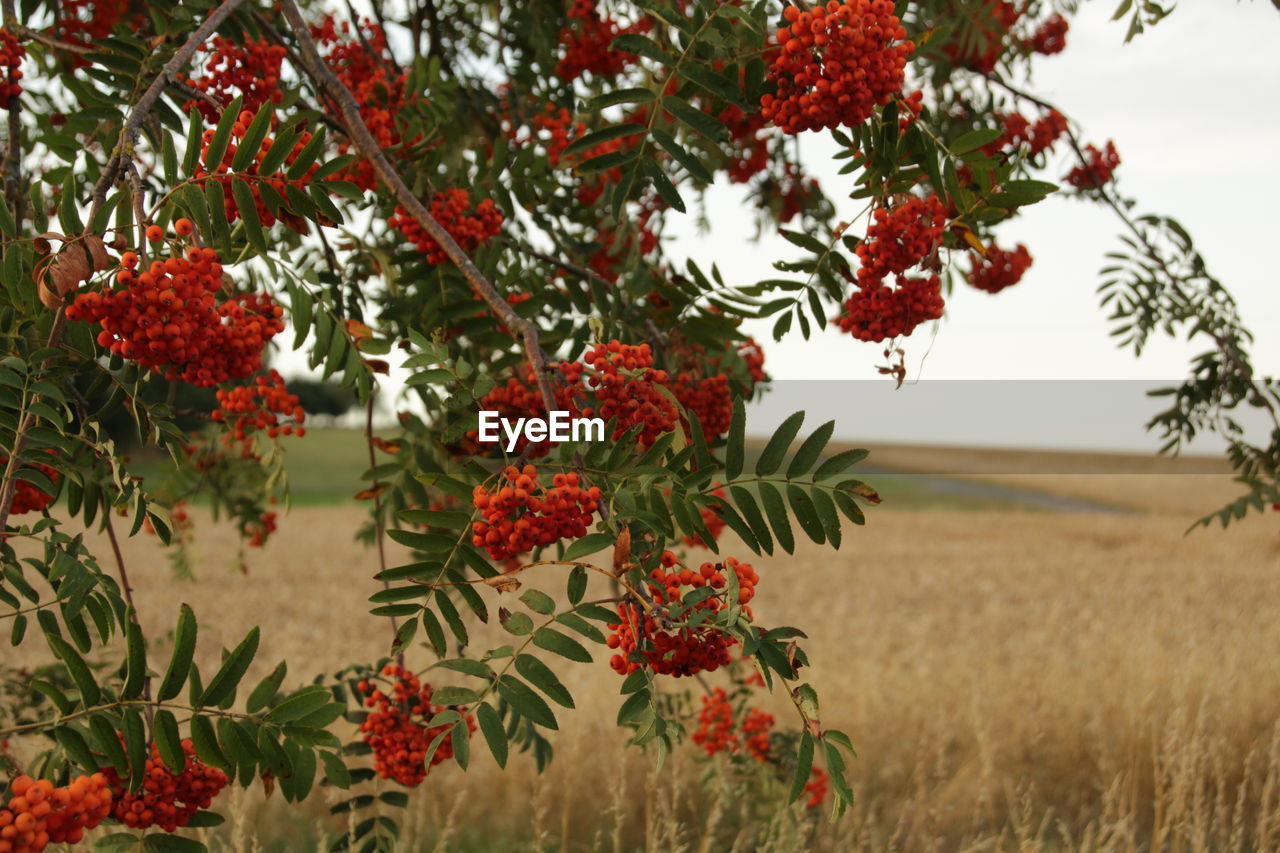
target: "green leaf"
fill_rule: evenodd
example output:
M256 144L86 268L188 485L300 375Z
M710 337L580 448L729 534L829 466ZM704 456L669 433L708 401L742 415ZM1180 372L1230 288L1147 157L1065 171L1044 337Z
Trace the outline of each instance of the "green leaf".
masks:
M108 764L116 769L122 777L127 777L129 773L129 762L115 727L105 714L96 714L90 720L90 728L96 743L97 751L102 753Z
M352 776L341 756L327 751L322 751L318 754L324 766L326 779L336 787L345 790L349 788L352 782Z
M864 459L869 455L869 451L862 449L850 449L836 454L824 461L813 474L813 480L818 481L841 474L850 467Z
M198 757L207 764L227 772L233 772L234 768L219 746L212 722L207 716L195 715L190 720L191 737L195 751Z
M1002 129L988 128L982 128L970 131L962 135L949 144L950 149L953 154L958 155L964 154L977 149L1000 138L1003 134Z
M275 706L266 716L266 720L276 723L285 723L293 721L308 715L333 701L333 695L328 689L322 686L311 686L298 691Z
M793 802L800 796L809 780L813 763L814 741L812 734L806 730L802 735L798 746L795 765L790 787L788 802Z
M562 559L566 561L578 561L585 557L612 547L615 541L612 534L598 532L589 534L577 540L567 548Z
M662 98L662 107L680 121L701 135L713 141L720 142L726 141L728 137L727 129L718 119L692 106L686 101L669 95Z
M166 709L161 709L155 712L153 724L154 741L162 761L173 773L181 773L186 763L186 755L183 748L178 726L176 719L172 712Z
M233 694L256 653L259 640L259 630L256 626L248 632L245 638L230 654L205 688L199 700L196 704L200 706L215 706Z
M550 698L562 706L571 709L575 707L572 696L555 674L545 663L537 658L527 654L521 654L516 657L514 665L517 671L526 679Z
M246 703L246 711L252 714L267 706L273 700L281 685L287 673L287 662L281 661L274 670L261 681L251 692Z
M226 716L218 719L217 725L218 739L224 751L235 764L241 767L255 765L261 760L261 754L258 749L255 741L244 725Z
M135 699L142 694L146 676L146 665L145 644L140 627L137 622L132 620L127 623L125 631L127 644L126 658L127 662L127 674L121 692L122 699Z
M264 254L268 252L268 245L252 191L244 180L237 176L233 176L231 180L231 190L242 221L245 227L245 233L251 245L259 252Z
M242 107L242 98L237 97L232 102L223 112L207 148L204 153L204 162L208 172L215 172L223 163L231 136L232 128L237 121Z
M680 67L680 75L686 78L720 98L745 109L751 108L745 99L742 90L738 84L723 76L706 66L685 62Z
M130 766L130 791L135 793L141 790L145 777L146 771L145 767L148 754L148 750L146 729L140 713L134 710L126 710L123 715L122 732Z
M729 480L736 480L743 470L745 455L745 407L742 399L739 397L734 399L732 417L725 452L725 477Z
M182 173L183 177L189 177L194 173L199 162L203 139L203 116L194 105L190 110L188 116L188 132L182 167Z
M476 714L480 728L498 766L504 769L508 756L508 744L505 729L496 710L486 702L477 707Z
M99 766L84 738L79 731L68 726L59 726L53 730L54 738L62 748L69 758L89 773L97 772Z
M761 482L759 486L759 493L764 510L774 534L780 547L789 554L794 553L794 541L787 511L780 493L776 486L769 482Z
M812 433L797 450L787 470L787 478L792 479L807 473L821 455L834 431L835 421L833 420L825 423Z
M676 187L654 159L646 159L641 166L641 170L650 180L661 198L670 206L681 213L687 212L685 203Z
M759 543L766 553L773 554L773 540L765 520L755 499L747 489L738 485L732 485L729 490L735 504L754 533Z
M562 157L569 157L610 141L643 133L648 129L645 125L637 123L625 123L608 126L586 134L570 143L562 152Z
M302 148L294 162L289 165L285 173L290 180L295 180L304 176L324 149L325 143L325 130L324 126L319 126L309 142Z
M82 704L86 707L96 705L100 699L101 691L84 659L73 647L60 637L54 634L46 634L46 639L51 649L58 658L62 660L81 695Z
M567 635L548 627L544 627L537 630L533 636L533 644L543 649L575 661L586 663L592 662L592 658L589 652L577 641Z
M616 36L610 45L612 50L633 54L647 58L669 67L676 63L676 58L664 50L654 41L646 36L634 33L626 33Z
M148 853L207 853L207 848L202 842L172 834L152 834L143 835L142 842L142 849Z
M232 161L232 170L236 172L244 172L253 164L270 129L272 119L274 115L274 104L268 99L261 105L242 138L238 141L237 150Z
M554 600L549 596L535 589L528 589L520 596L520 600L528 607L532 610L540 614L548 615L554 612L556 606Z
M685 169L694 180L704 184L710 184L714 180L711 174L697 157L679 144L673 136L665 130L658 128L654 128L650 135L656 141Z
M554 714L544 700L527 685L509 674L500 676L496 683L499 694L509 703L514 710L531 721L548 729L557 730L558 726Z
M583 105L582 112L596 112L615 105L626 103L645 103L655 100L655 95L651 89L642 87L635 87L616 90L595 96Z
M804 411L797 411L784 420L767 443L759 458L755 467L755 474L759 477L767 477L773 475L778 470L785 455L803 422L805 415Z
M796 519L807 536L817 544L824 544L826 538L823 526L817 515L817 511L808 493L798 485L791 483L786 488L787 497Z

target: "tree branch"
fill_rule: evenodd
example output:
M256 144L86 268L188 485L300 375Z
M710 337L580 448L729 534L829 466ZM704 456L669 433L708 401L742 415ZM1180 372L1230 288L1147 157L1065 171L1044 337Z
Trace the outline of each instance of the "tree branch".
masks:
M556 406L545 354L541 350L537 325L517 315L444 227L440 225L400 177L364 123L353 95L321 59L305 22L294 0L281 0L280 7L298 40L306 72L337 105L350 132L353 144L370 163L384 184L391 189L396 199L459 268L473 291L522 342L528 364L538 385L545 406L549 412Z

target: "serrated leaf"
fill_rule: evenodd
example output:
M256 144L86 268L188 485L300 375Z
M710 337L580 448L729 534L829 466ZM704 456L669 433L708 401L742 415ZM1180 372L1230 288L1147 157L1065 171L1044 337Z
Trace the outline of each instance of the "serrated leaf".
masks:
M205 688L197 704L201 706L216 706L234 692L256 653L259 640L259 629L255 626L248 633L244 639L230 654Z
M804 411L797 411L784 420L767 443L760 456L755 467L755 474L759 477L768 477L777 472L786 453L796 436L805 416Z
M832 420L823 424L806 439L797 450L788 467L786 475L788 479L793 479L807 473L821 455L832 435L836 422Z

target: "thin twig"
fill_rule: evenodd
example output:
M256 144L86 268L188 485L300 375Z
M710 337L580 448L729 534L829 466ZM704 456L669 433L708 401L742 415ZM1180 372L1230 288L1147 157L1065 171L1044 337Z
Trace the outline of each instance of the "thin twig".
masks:
M298 40L306 71L338 106L350 131L353 144L372 166L384 184L391 189L396 199L460 269L474 293L484 301L503 324L521 338L527 360L548 412L556 407L544 352L541 348L537 326L517 314L476 266L465 252L408 187L387 158L361 117L359 107L352 94L322 60L296 3L291 0L281 0L280 7Z

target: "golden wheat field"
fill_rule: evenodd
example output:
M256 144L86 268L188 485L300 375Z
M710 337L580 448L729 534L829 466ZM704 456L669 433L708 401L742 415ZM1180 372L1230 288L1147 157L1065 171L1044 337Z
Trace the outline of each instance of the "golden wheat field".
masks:
M758 561L757 622L809 626L810 681L821 691L823 722L851 733L859 752L850 769L859 805L836 825L802 807L780 808L774 790L748 784L686 745L657 774L654 756L624 748L625 735L613 727L619 681L600 653L594 666L561 662L556 669L579 702L577 711L561 711L556 760L540 777L528 756L515 756L504 773L479 749L467 773L449 763L434 770L400 815L405 850L683 851L826 850L1262 851L1280 847L1280 516L1256 517L1230 529L1183 533L1196 514L1235 494L1226 477L1167 473L1065 479L1060 490L1142 510L1123 514L948 508L895 509L890 502L871 513L865 528L848 528L839 554L812 546ZM234 537L197 513L197 581L174 581L162 553L144 537L124 543L145 627L173 620L178 602L190 602L202 620L200 644L212 666L217 643L233 644L254 623L265 629L254 677L288 657L291 688L349 662L375 659L389 648L386 623L365 613L376 557L352 539L364 517L358 508L341 506L294 509L264 550L250 552L247 574L234 570ZM314 850L323 828L341 829L342 818L328 816L323 789L300 811L255 792L223 795L228 824L206 833L217 850ZM764 704L786 725L789 706L783 696ZM1053 491L1052 477L1028 474L1030 483ZM525 581L553 591L558 579Z

